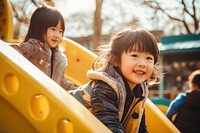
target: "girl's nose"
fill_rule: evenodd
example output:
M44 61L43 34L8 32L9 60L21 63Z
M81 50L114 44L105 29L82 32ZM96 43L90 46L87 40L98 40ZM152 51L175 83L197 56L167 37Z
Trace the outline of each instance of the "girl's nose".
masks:
M146 66L146 61L142 59L140 61L139 59L138 66L139 66L143 68L147 67Z
M55 32L55 37L60 38L62 37L62 34L59 32Z

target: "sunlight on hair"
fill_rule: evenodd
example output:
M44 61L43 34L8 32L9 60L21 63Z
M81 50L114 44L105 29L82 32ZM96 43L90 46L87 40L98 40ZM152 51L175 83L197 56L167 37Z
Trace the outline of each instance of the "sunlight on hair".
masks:
M43 3L47 5L49 6L54 7L55 7L55 3L52 1L47 1Z

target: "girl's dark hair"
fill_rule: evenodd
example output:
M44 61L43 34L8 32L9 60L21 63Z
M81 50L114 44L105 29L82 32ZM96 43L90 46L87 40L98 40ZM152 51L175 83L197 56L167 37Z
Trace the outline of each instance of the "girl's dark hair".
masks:
M61 23L61 26L64 34L65 26L64 19L62 15L56 8L43 4L44 5L41 5L36 9L32 15L31 19L30 20L30 24L27 35L26 36L24 41L26 41L31 38L33 38L41 41L44 42L44 36L46 33L48 28L51 27L55 27L58 23L60 19Z
M115 63L120 64L120 62L121 56L124 51L127 52L134 50L140 52L148 52L154 56L154 65L155 63L154 71L152 77L157 80L158 77L161 76L159 72L158 62L160 54L158 47L157 42L154 36L148 31L144 29L131 27L130 27L118 32L111 37L111 40L109 45L100 46L98 50L98 52L101 52L101 55L94 61L93 65L93 69L96 70L98 70L97 69L102 71L107 70L111 63L113 65L117 64Z

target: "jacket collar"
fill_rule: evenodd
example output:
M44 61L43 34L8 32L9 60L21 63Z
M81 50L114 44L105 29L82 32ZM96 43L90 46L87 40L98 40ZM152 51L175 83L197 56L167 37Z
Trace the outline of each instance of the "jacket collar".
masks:
M121 120L123 113L125 104L126 96L126 90L124 86L125 86L122 78L116 71L113 66L111 67L110 67L105 71L98 71L90 70L87 72L87 76L92 80L99 80L103 81L109 85L115 92L117 96L118 100L119 107L118 110L119 119Z

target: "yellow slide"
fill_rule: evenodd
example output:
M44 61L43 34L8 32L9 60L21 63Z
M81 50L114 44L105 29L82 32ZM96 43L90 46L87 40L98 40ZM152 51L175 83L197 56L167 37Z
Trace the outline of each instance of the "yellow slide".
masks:
M47 76L20 54L2 41L0 39L0 106L0 132L3 133L64 133L110 133L110 131L97 119L83 106L79 102L56 83ZM81 66L76 67L80 68Z
M92 63L96 56L95 54L79 44L67 38L63 38L63 40L61 44L61 50L62 48L64 52L68 58L68 66L65 72L66 76L67 74L68 79L75 83L78 86L86 83L90 80L87 77L86 72L87 74L88 69L91 69Z
M13 28L14 30L13 25L13 18L11 6L9 2L8 1L10 0L0 0L0 39L7 41L9 41L13 39L13 33L14 31Z

